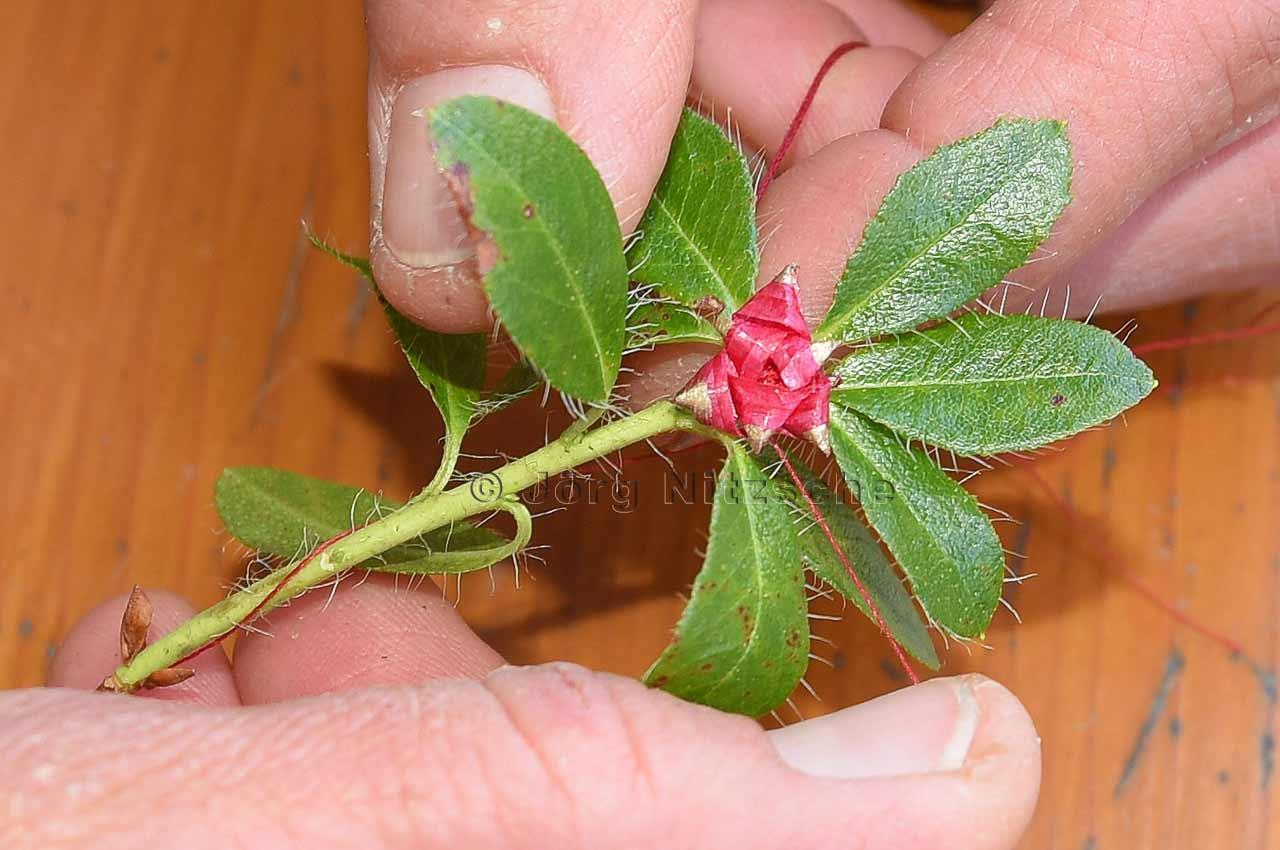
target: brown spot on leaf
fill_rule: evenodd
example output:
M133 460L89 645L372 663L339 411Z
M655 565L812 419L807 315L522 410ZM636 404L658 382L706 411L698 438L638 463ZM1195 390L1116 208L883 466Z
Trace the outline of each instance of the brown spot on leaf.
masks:
M530 203L525 203L522 209L522 214L525 219L533 219L536 213L534 206Z
M1055 393L1051 399L1051 404L1055 407L1061 406L1063 404L1067 401L1066 397L1061 393Z
M474 196L471 189L469 168L464 162L458 161L444 171L446 182L454 198L457 209L468 231L469 239L476 256L478 274L484 276L502 260L502 254L491 234L475 225L474 219L475 209Z
M710 672L713 668L713 664L710 662L704 662L700 667L701 672Z

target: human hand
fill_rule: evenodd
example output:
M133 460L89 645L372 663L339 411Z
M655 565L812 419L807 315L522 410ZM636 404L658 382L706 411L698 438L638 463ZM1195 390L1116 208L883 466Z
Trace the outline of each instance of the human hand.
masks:
M1039 745L1026 711L1004 688L980 676L937 679L828 716L766 733L752 721L689 704L630 680L563 664L512 668L468 629L438 591L400 587L375 576L336 595L310 594L271 614L272 637L251 632L240 637L233 666L217 648L193 660L199 675L180 687L148 692L144 698L41 688L0 694L0 813L0 847L27 847L340 848L694 848L862 848L985 850L1012 847L1032 812L1039 783ZM122 596L97 607L73 629L53 663L51 685L87 689L120 660L113 649L125 600ZM155 634L192 615L190 606L172 594L155 593Z
M458 93L490 93L553 116L590 155L611 191L624 231L634 226L658 177L685 95L722 120L731 107L733 125L749 148L769 150L778 143L817 67L836 44L861 39L874 45L841 58L820 92L780 178L772 184L759 209L764 244L760 279L770 280L785 263L798 262L807 313L814 320L825 311L846 257L895 179L937 145L979 131L1004 114L1067 120L1076 158L1073 202L1042 252L1012 278L1031 289L1010 294L1008 309L1037 308L1084 316L1100 299L1103 310L1125 310L1205 292L1274 281L1280 259L1280 124L1271 120L1280 109L1280 8L1273 2L1078 3L1073 0L1002 0L958 37L950 40L891 0L668 0L634 5L624 14L604 0L549 3L472 2L434 16L410 0L369 0L373 256L380 283L396 306L425 325L447 331L487 329L491 323L467 258L464 228L435 170L417 109ZM632 398L647 399L680 386L707 355L671 345L642 359Z

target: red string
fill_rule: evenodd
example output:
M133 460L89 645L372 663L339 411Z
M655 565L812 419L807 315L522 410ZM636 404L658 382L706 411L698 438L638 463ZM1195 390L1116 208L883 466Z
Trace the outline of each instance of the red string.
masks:
M770 443L780 457L794 484L804 499L808 508L823 531L829 543L837 555L847 573L855 584L882 634L891 645L898 660L912 684L919 684L919 679L909 662L901 646L889 629L880 611L863 582L853 568L851 563L815 501L809 492L786 454L776 440Z
M848 558L819 507L778 442L774 440L771 444L787 470L793 482L847 573L859 591L879 630L891 646L899 662L912 684L919 684L919 678L910 664L902 647L889 629L878 607ZM799 130L811 107L822 82L837 61L847 53L868 45L860 42L847 42L836 47L827 57L815 75L782 140L774 153L758 186L756 198L758 203L777 174L782 163L797 137Z
M1267 335L1280 332L1280 322L1262 325L1253 325L1227 330L1212 332L1195 336L1187 336L1155 341L1132 346L1130 350L1139 355L1156 351L1181 349L1198 345L1235 340Z
M237 626L242 626L254 620L266 607L271 601L277 597L285 586L296 577L301 570L323 551L338 541L352 534L355 529L350 529L323 542L305 558L292 568L286 575L246 616L242 618L228 631L210 640L185 656L170 666L178 666L200 655L225 640Z
M836 47L828 56L815 75L781 142L773 155L757 189L756 199L758 204L767 188L776 176L782 162L797 137L799 130L810 109L822 82L837 61L845 54L868 45L861 42L847 42Z

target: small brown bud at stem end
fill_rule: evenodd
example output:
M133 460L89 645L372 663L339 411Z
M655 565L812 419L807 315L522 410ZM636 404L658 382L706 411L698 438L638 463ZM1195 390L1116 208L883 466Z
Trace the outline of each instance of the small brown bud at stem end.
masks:
M148 633L153 617L153 605L140 586L135 585L129 598L121 621L120 638L120 652L123 660L127 663L146 647Z

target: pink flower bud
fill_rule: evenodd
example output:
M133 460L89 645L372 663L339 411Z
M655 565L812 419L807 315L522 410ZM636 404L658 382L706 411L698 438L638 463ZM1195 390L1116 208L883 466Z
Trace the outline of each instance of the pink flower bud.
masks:
M724 333L726 346L701 369L674 400L692 411L702 423L739 437L745 432L757 451L774 433L783 430L799 438L814 441L824 452L828 451L827 434L831 380L822 370L801 310L795 267L789 265L771 282L762 288L735 313Z

